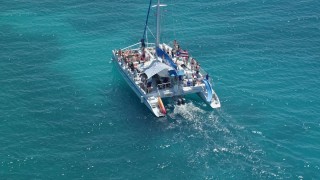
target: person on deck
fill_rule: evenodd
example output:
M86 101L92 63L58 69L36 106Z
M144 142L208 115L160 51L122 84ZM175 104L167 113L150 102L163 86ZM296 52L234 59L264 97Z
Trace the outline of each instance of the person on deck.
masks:
M196 68L196 74L199 75L200 68L200 64L197 63Z
M179 49L179 45L175 39L174 41L174 46L173 46L175 50L178 50Z
M147 82L147 93L150 93L152 89L152 79L148 79Z
M191 62L191 70L193 70L194 69L195 61L192 57Z

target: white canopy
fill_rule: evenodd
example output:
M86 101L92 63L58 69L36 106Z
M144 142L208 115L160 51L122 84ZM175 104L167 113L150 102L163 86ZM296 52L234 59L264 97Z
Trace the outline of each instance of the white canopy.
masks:
M158 75L163 77L167 77L169 76L168 72L169 70L173 70L174 69L169 66L163 63L156 61L155 61L146 68L144 69L144 73L146 74L148 79L152 77L153 75L158 74Z

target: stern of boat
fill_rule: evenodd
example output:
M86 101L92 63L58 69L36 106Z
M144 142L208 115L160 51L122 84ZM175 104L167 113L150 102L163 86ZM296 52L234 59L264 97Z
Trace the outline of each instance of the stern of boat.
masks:
M166 111L161 99L161 98L152 96L153 97L149 97L146 102L149 109L153 112L156 117L162 117L166 116ZM162 106L161 104L162 102Z
M205 86L202 91L197 94L206 102L206 103L210 105L211 108L220 108L221 106L220 101L217 95L213 89L211 84L209 80L204 79L203 82L205 85Z

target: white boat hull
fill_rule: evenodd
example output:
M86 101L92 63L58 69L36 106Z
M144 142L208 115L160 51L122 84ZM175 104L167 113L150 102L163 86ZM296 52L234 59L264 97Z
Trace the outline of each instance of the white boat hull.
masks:
M205 76L207 73L200 69L200 73L195 71L190 65L186 64L180 60L176 59L174 64L177 67L173 68L167 66L168 62L163 62L163 57L162 60L151 55L156 48L151 46L150 49L145 52L151 56L151 60L140 63L135 60L126 60L128 55L119 54L115 49L113 52L113 61L116 67L124 79L140 100L143 103L152 111L154 115L158 117L165 116L166 111L161 102L163 102L157 98L165 98L174 97L177 101L187 94L192 94L196 93L208 104L213 108L219 108L221 105L218 97L213 89L211 84ZM123 49L127 53L134 53L129 57L138 56L142 53L139 47L134 47L140 44L136 44ZM169 78L169 82L166 82L154 79L155 75L163 77ZM148 86L146 79L143 80L141 75L147 76L148 82L151 80L151 85ZM170 75L169 71L180 72L183 71L182 75L174 74ZM172 48L165 44L162 45L169 49ZM201 77L194 78L195 73L196 74ZM132 62L136 62L134 68ZM166 53L166 58L170 58ZM170 59L172 64L174 59ZM127 63L131 61L131 66ZM170 70L165 68L172 68Z
M130 78L129 74L125 72L121 65L119 63L116 56L113 51L113 61L115 66L118 70L124 79L130 87L140 99L141 103L144 103L153 113L156 117L161 117L166 115L162 113L161 113L159 108L158 106L158 102L157 98L147 97L145 93L139 88L138 87L133 80L133 79Z

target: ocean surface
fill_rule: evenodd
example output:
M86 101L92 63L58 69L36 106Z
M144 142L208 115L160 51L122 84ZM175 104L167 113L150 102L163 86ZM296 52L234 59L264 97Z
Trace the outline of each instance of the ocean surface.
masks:
M196 95L187 96L186 106L176 107L167 100L168 117L157 118L143 105L113 66L111 51L139 42L142 36L149 1L119 0L92 1L86 0L44 0L40 1L4 0L0 4L0 179L211 179L320 179L320 1L316 0L228 0L203 1L181 0L162 1L169 6L163 8L161 42L170 43L175 39L196 58L213 79L215 88L223 107L213 111ZM155 13L153 8L150 13L149 29L154 33ZM148 33L149 42L154 40L152 34Z

